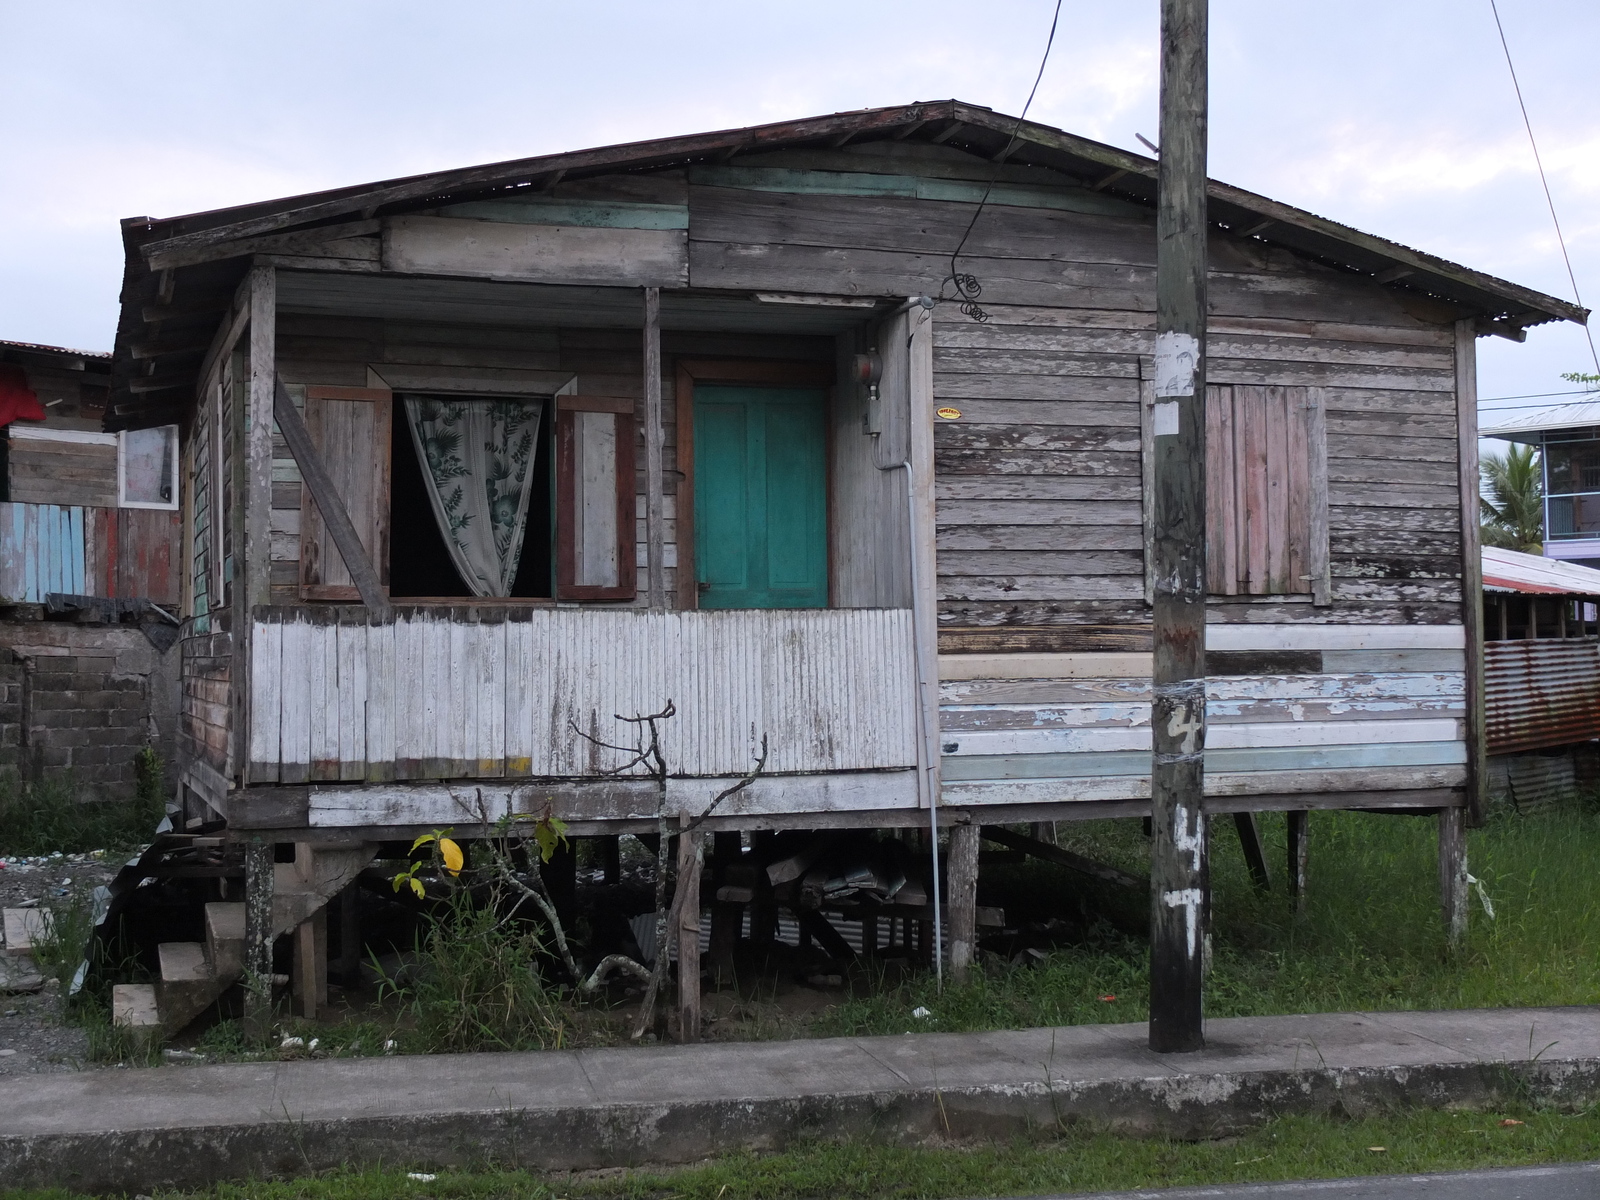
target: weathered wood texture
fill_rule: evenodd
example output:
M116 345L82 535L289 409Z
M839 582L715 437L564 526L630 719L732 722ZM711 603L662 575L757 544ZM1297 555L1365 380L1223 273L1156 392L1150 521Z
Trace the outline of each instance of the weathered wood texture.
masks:
M68 506L88 506L111 507L118 503L118 449L114 436L104 435L105 441L60 440L18 436L9 439L9 499L14 502Z
M367 623L365 609L259 609L254 627L250 745L251 781L451 779L601 775L621 760L577 732L617 743L629 733L612 715L654 712L671 699L679 714L664 726L664 749L672 772L687 776L737 775L748 769L762 734L770 739L769 773L904 768L915 764L910 615L906 610L873 610L669 613L546 610L514 613L465 607L400 610L391 623Z
M1330 776L1363 791L1461 785L1466 760L1464 659L1461 626L1207 626L1208 654L1271 655L1292 644L1311 660L1312 673L1216 675L1206 681L1207 746L1205 787L1208 795L1326 791ZM942 657L941 746L946 802L972 804L1144 798L1149 792L1151 699L1150 656L1141 653L1087 652L1075 654L956 655Z
M195 633L182 639L181 648L182 656L178 747L181 761L200 761L225 776L228 772L233 700L231 684L233 668L233 639L228 633Z

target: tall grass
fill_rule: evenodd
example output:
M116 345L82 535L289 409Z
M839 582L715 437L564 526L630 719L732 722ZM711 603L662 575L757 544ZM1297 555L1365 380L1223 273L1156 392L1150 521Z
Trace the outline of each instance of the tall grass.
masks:
M1311 814L1310 886L1304 911L1297 914L1278 873L1266 895L1253 888L1229 820L1212 824L1213 958L1206 989L1207 1014L1216 1017L1300 1012L1600 1004L1600 809L1577 802L1539 815L1500 817L1469 835L1469 865L1495 909L1492 920L1474 891L1469 938L1455 954L1446 945L1438 898L1435 823L1429 819L1346 812ZM1081 944L1051 951L1037 966L1014 966L987 959L967 984L937 992L931 979L919 977L898 990L846 1001L817 1023L822 1033L898 1033L914 1029L983 1029L1146 1019L1148 942L1102 921ZM1073 848L1142 874L1148 868L1148 846L1135 820L1061 830ZM1025 898L1040 912L1084 891L1081 881L1056 868L1031 864L984 876L1010 902ZM1261 828L1273 866L1284 861L1284 819L1266 817ZM1094 893L1090 902L1136 921L1142 899ZM930 1019L909 1015L918 1006L932 1010Z
M385 990L400 999L411 1024L399 1038L407 1050L434 1053L492 1050L529 1050L561 1047L567 1030L564 1009L539 972L543 949L530 925L500 918L493 903L477 905L466 888L455 891L429 918L425 932L419 936L414 961L403 980L385 979Z
M21 856L82 852L103 849L119 851L149 842L165 811L162 762L153 749L145 748L134 756L136 779L134 800L122 802L85 801L80 798L78 786L69 773L55 773L36 781L25 781L12 774L0 775L0 855Z

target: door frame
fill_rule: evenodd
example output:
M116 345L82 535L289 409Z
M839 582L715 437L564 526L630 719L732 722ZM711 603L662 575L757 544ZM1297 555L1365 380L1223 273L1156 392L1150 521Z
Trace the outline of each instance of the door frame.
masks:
M685 612L699 609L695 547L694 514L694 386L740 385L823 388L825 395L825 444L828 448L825 487L828 505L827 518L830 533L828 547L830 599L832 591L832 412L837 369L834 362L736 359L677 359L675 381L677 487L675 501L677 572L677 608Z

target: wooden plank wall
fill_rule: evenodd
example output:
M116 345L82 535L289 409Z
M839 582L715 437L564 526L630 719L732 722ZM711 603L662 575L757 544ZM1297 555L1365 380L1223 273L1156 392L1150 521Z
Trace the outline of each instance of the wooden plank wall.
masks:
M13 502L77 506L111 507L117 504L118 449L114 437L107 436L105 443L47 439L43 437L11 437L9 447L9 495Z
M224 775L228 775L231 719L232 636L224 632L190 634L182 639L181 691L178 730L179 763L202 762Z
M1314 625L1208 624L1207 794L1220 796L1458 788L1465 780L1465 663L1461 625ZM966 804L1141 799L1149 797L1150 656L1146 653L952 655L941 658L941 743L946 801Z
M434 380L460 391L479 379L499 389L523 383L531 393L547 395L575 375L581 394L643 400L642 352L638 330L527 328L329 317L286 313L279 316L278 339L279 370L298 406L308 384L367 386L385 377ZM665 564L666 595L676 595L676 489L675 358L679 356L834 360L832 339L744 334L663 334L663 377ZM301 490L299 472L281 436L275 433L273 466L272 581L274 603L297 604ZM644 450L642 428L636 432L636 553L642 569L647 559L644 519ZM645 603L643 570L638 603Z
M909 610L797 610L685 613L603 610L510 610L495 607L401 608L391 623L372 624L358 606L259 609L252 636L250 774L252 782L600 776L622 761L572 730L627 746L633 737L613 716L655 712L672 699L679 715L662 725L665 756L673 775L716 777L746 772L762 734L769 736L769 774L896 769L916 763Z

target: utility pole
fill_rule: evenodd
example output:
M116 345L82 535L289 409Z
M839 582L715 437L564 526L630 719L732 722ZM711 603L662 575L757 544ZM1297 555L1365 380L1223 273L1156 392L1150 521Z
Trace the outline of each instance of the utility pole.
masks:
M1162 0L1157 239L1157 310L1153 425L1154 488L1153 535L1152 893L1149 1045L1157 1053L1203 1049L1203 979L1210 897L1206 819L1203 810L1205 714L1205 621L1206 595L1205 428L1207 0Z

